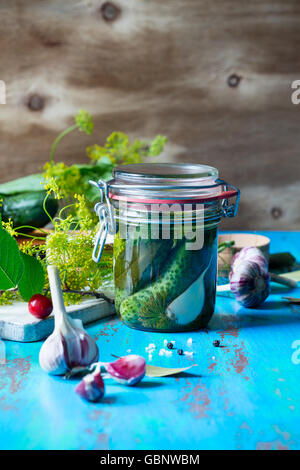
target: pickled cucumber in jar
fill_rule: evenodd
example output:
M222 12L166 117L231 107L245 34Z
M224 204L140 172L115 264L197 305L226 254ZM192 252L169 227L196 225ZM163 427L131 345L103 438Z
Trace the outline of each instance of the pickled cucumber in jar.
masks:
M133 240L120 240L117 235L115 242L115 294L116 308L123 321L131 327L148 330L177 331L202 328L207 324L213 312L215 297L215 292L217 240L217 229L205 230L203 247L198 250L191 250L187 248L188 240L178 240L145 240L141 239Z

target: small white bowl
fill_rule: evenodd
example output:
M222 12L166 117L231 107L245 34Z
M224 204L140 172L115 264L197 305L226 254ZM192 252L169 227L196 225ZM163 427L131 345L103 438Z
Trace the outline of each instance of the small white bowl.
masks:
M234 245L232 247L226 248L220 253L218 255L218 276L228 276L233 256L243 248L253 246L259 248L269 261L269 257L270 239L266 236L250 233L230 233L219 235L218 240L219 244L223 242L234 241Z

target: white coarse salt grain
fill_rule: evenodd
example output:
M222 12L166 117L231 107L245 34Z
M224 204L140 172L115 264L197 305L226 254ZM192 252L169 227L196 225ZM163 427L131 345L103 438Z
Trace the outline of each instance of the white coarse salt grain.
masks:
M168 340L166 339L164 339L164 346L167 346L168 342Z
M130 353L131 351L131 349L127 349L127 353Z
M153 357L151 353L149 353L148 356L148 360L151 361L152 361L152 357Z
M145 351L151 353L156 349L156 345L154 343L150 343L149 346L148 345L145 349Z
M185 351L184 354L185 355L189 357L192 357L193 355L193 351Z
M187 340L187 344L190 348L191 347L193 342L192 338L190 338Z
M163 348L161 350L160 348L159 354L160 356L164 356L169 357L172 355L172 350L167 350Z

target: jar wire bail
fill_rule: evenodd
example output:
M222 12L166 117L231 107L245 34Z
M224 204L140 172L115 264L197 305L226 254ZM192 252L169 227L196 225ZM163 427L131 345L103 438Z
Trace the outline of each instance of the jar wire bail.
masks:
M114 235L116 231L116 225L113 212L113 209L109 200L108 183L100 179L97 182L90 180L89 183L94 186L98 188L100 192L100 202L95 204L94 209L99 218L100 226L99 230L97 234L93 251L92 258L97 264L100 261L106 240L108 234Z
M236 187L232 185L221 179L217 179L216 181L224 186L224 190L223 195L227 194L229 195L230 193L230 197L224 197L221 204L222 212L223 217L235 217L237 213L240 199L240 190ZM229 200L232 195L235 195L236 197L235 203L233 203L229 204Z

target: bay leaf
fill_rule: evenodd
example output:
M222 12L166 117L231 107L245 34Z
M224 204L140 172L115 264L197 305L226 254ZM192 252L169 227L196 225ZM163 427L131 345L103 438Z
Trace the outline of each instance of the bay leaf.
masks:
M288 297L281 297L285 300L289 301L290 303L294 303L298 304L299 303L300 305L300 298Z
M144 374L148 377L163 377L167 376L180 374L180 373L188 370L192 368L193 367L197 366L197 364L194 364L190 366L182 368L173 368L161 367L147 364L146 367L146 374Z
M299 282L300 280L300 270L295 270L297 271L293 271L282 274L280 276L285 278L293 280Z

